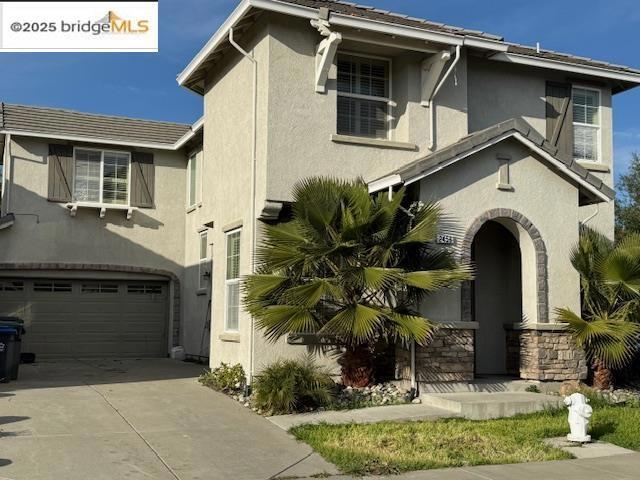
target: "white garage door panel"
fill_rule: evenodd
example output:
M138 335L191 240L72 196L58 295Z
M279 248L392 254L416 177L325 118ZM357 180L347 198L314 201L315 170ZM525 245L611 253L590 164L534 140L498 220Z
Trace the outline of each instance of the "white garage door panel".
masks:
M1 288L4 280L0 280L0 315L19 315L25 319L28 334L24 337L23 350L46 356L103 356L150 357L165 356L167 352L168 288L166 283L156 282L114 281L48 280L13 279L10 285L23 284L23 288Z

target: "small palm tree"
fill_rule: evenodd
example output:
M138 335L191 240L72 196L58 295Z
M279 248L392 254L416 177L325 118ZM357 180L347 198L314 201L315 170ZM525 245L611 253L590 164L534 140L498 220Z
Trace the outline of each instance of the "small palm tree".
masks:
M390 199L387 194L370 195L363 180L347 182L328 178L312 178L300 182L294 188L293 220L265 227L265 240L257 250L257 273L248 277L245 283L245 305L267 337L274 341L290 333L312 333L324 336L341 349L342 376L344 385L363 386L372 381L373 365L371 351L372 345L379 340L409 343L427 344L435 326L415 309L425 295L445 287L452 287L471 277L471 267L456 262L452 253L433 244L442 214L437 204L409 204L403 188Z
M637 350L640 336L640 247L640 235L636 234L628 235L616 245L601 234L587 227L582 227L578 244L572 251L571 260L574 267L580 273L581 281L582 311L580 315L568 309L556 309L559 321L565 322L577 345L584 349L594 373L594 386L603 389L611 388L613 381L612 370L623 368L631 362Z

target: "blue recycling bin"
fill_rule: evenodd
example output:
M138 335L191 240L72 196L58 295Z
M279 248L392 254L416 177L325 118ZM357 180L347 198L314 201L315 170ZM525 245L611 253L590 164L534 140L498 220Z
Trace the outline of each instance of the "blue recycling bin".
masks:
M0 383L7 383L13 379L17 379L19 366L21 345L20 330L14 327L0 325Z

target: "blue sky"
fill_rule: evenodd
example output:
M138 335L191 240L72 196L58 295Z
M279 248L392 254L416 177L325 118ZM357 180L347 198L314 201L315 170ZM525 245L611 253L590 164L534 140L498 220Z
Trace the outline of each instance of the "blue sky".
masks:
M86 111L174 121L191 122L200 116L202 109L201 98L177 86L175 77L195 54L237 4L237 0L160 0L160 52L156 54L126 54L114 53L42 54L0 53L0 100L7 102L63 107ZM414 16L485 31L501 35L510 41L532 45L539 41L542 47L622 64L640 67L640 58L637 47L637 33L640 26L640 11L635 0L490 0L366 0L366 4ZM616 96L614 100L614 149L617 175L626 169L632 151L640 151L640 88Z

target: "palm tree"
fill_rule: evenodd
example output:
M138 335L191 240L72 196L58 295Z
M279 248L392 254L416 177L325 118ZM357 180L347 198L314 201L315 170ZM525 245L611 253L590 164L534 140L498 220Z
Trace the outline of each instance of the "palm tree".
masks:
M623 368L631 362L639 346L640 332L640 243L640 235L632 234L625 237L616 245L603 235L587 227L582 227L578 244L572 251L571 260L574 267L580 273L581 283L582 310L580 315L568 309L556 309L559 321L565 322L577 345L584 350L593 370L593 383L596 388L606 389L611 387L613 383L612 370Z
M370 195L363 180L341 181L329 178L312 178L299 182L294 188L293 220L265 228L265 237L256 254L257 272L245 280L245 306L267 338L274 341L290 333L308 333L319 334L340 349L343 384L362 387L372 381L373 364L371 350L374 343L380 340L398 342L406 345L413 341L423 345L428 342L435 326L415 309L425 295L445 287L453 287L471 277L471 267L457 263L451 252L434 244L441 217L441 211L437 204L409 204L403 188L389 199L387 194Z

